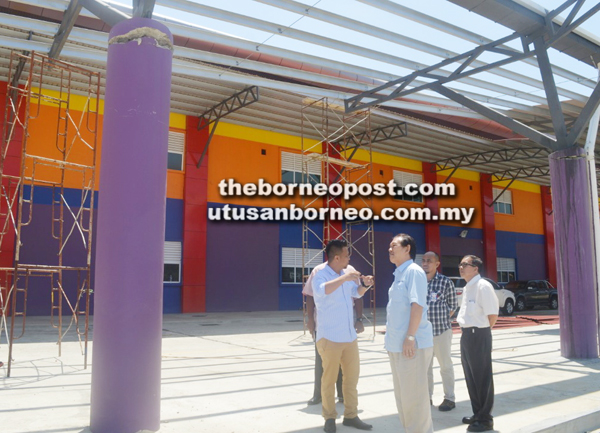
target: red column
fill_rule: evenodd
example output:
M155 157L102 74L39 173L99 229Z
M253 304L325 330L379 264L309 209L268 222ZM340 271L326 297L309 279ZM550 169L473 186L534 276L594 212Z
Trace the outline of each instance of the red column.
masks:
M484 256L482 259L484 260L485 276L497 280L497 263L496 242L495 219L494 208L492 204L493 200L493 187L491 182L491 178L490 174L480 173L481 206L483 231Z
M12 139L9 145L3 169L3 175L20 176L22 152L23 131L22 127L18 124L15 129ZM13 222L9 221L6 233L0 246L0 267L12 267L14 264L14 252L15 234ZM0 119L5 120L6 100L8 96L7 82L0 82ZM7 212L7 203L4 197L0 202L0 213L5 216L0 217L0 230L4 227L6 218L10 218ZM3 179L3 185L11 200L14 195L16 182L12 181L9 186L9 179ZM25 104L22 104L21 109L20 118L23 119L25 114ZM12 211L15 216L18 205L18 199L17 197Z
M182 313L202 312L206 311L206 245L207 223L207 193L208 165L209 153L205 155L200 169L196 167L208 139L210 127L198 131L197 126L200 119L188 116L186 126L186 145L184 199L183 250L183 268Z
M343 229L342 221L332 221L328 219L324 223L324 247L330 240L339 239ZM339 159L341 159L339 149L339 145L323 142L323 153L327 153L329 157ZM323 201L323 207L328 208L338 208L342 207L342 197L340 196L336 198L324 196ZM340 165L329 164L326 182L328 184L332 184L339 174L341 169ZM337 180L337 184L341 182L342 177Z
M425 221L425 228L426 251L433 251L441 256L441 243L440 226L439 221ZM437 174L435 171L435 164L423 162L423 177L424 183L434 184L437 183ZM428 196L425 200L425 206L430 210L432 215L439 215L439 205L437 197L428 198Z
M552 201L552 197L550 187L546 186L541 186L541 195L543 215L543 222L545 237L545 256L547 271L547 277L549 282L555 287L557 286L557 278L556 255L555 247L554 224Z

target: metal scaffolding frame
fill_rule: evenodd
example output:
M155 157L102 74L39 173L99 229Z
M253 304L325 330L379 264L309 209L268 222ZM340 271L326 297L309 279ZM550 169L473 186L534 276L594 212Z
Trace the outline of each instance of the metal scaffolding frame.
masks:
M0 332L10 321L9 332L5 332L9 347L7 376L11 375L13 343L25 334L28 296L43 285L50 290L51 306L51 325L57 329L59 357L62 351L61 343L70 329L74 329L84 357L84 368L87 368L87 356L89 321L94 197L100 98L100 74L32 52L28 55L12 52L10 61L7 96L0 159L1 192L0 197L0 251L5 261L0 268L1 317ZM35 221L37 225L49 224L56 256L52 263L35 263L27 261L29 252L40 246L25 240L28 227ZM45 128L44 143L55 133L55 149L48 150L32 131L39 119L49 119L43 111L48 104L58 111L55 131ZM50 195L51 221L46 221L36 212L34 202ZM73 109L73 85L87 89L84 107L81 111ZM12 79L13 70L19 72L18 64L23 64L20 84ZM66 246L72 251L81 252L77 258L73 254L65 255ZM10 267L5 264L11 254L14 261ZM65 326L63 314L72 316ZM55 83L50 91L48 82Z
M373 183L372 142L371 117L370 109L347 115L343 113L343 107L329 102L328 97L316 100L304 99L301 111L302 124L301 145L303 181L309 181L309 162L317 160L322 163L322 183L329 185L335 183L343 185L351 183ZM308 274L307 264L315 257L309 257L309 247L316 240L321 246L320 253L324 253L327 242L334 239L345 239L348 243L350 252L354 260L352 264L360 269L367 269L366 274L375 275L374 229L372 220L339 221L328 218L323 224L322 234L311 227L308 220L304 218L302 223L303 275ZM340 196L328 195L324 197L302 197L302 206L304 210L311 208L326 208L330 213L332 209L340 208L342 212L349 207L373 209L373 197L357 196L350 200L345 200ZM366 295L371 312L374 338L376 322L376 290L369 290ZM393 125L383 133L406 134L406 125ZM356 155L360 162L352 161ZM357 156L357 152L361 150L365 152ZM312 139L316 134L320 140ZM306 319L306 307L303 313Z

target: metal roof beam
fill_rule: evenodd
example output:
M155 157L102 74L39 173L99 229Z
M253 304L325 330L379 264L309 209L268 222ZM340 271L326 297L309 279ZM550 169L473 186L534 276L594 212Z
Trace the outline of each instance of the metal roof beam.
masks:
M133 0L133 12L132 16L135 17L148 18L152 18L154 8L155 4L155 0Z
M576 21L555 31L552 25L540 27L528 35L513 34L449 59L444 60L434 65L426 67L401 78L392 81L345 101L346 111L350 112L391 99L402 97L426 89L430 89L437 84L442 84L461 79L466 83L464 78L507 64L529 57L546 49L572 32L572 30L595 14L600 8L600 4L597 4ZM466 70L473 60L485 52L492 52L506 56L504 59L478 67ZM518 39L522 40L523 52L508 51L500 47L506 43ZM408 87L418 77L425 77L436 81L419 86ZM441 68L456 63L460 64L449 76ZM390 88L395 88L388 96L377 96L377 94ZM375 98L368 104L360 104L363 97ZM530 45L538 41L535 51L530 49Z
M592 8L577 21L571 23L567 22L574 19L574 15L569 15L569 18L562 25L553 21L545 16L539 14L511 0L494 0L498 3L503 5L524 17L525 17L541 26L553 27L557 29L557 33L564 32L564 36L570 38L576 45L584 46L594 52L599 53L600 47L587 39L571 31L592 15L597 12L598 4ZM573 2L568 0L556 9L565 9ZM553 10L546 16L553 18L557 15ZM576 11L579 11L579 7L575 7Z
M112 27L113 27L118 23L131 17L108 4L100 0L79 0L82 6L99 18L107 24Z
M460 54L434 45L355 20L323 10L300 3L293 0L254 0L262 3L336 25L411 48L439 57L446 58L452 58ZM498 68L488 72L496 75L540 89L543 89L543 82L534 78L502 68ZM585 98L582 95L567 89L558 88L559 94L567 98L585 102ZM473 59L472 66L477 67L488 65L482 61Z
M494 183L509 180L513 181L520 179L525 179L537 177L548 176L550 175L550 169L548 165L543 166L537 166L525 167L493 173L490 174L491 178L491 182Z
M370 130L371 144L395 139L405 137L408 135L408 127L406 122L401 122L394 124L372 129ZM353 147L357 148L369 142L369 137L366 130L357 134L352 134L344 138L333 142L338 143L344 142L348 145L345 147Z
M274 23L245 16L220 9L194 3L187 0L159 0L158 4L190 13L204 16L267 32L342 51L412 70L425 69L429 66L419 62L391 55L359 46L307 32L279 25ZM465 77L462 82L469 85L489 90L541 104L547 103L544 98L525 92L515 92L514 88L498 85L485 80L469 77ZM254 46L253 50L263 51L264 45ZM440 75L449 76L452 72L441 70Z
M480 35L450 23L430 16L401 5L388 0L358 0L358 1L419 23L478 45L484 45L493 42L493 40ZM589 78L560 67L555 67L554 72L558 75L580 84L593 88L596 84L595 80ZM528 58L521 61L537 68L537 63L534 59ZM500 48L510 51L519 52L510 46L502 45Z
M434 171L437 172L455 168L459 168L470 167L476 165L483 165L492 163L507 162L532 159L541 155L546 156L548 152L547 149L539 147L520 147L522 148L506 149L468 154L433 162Z
M542 145L552 150L557 150L558 146L556 140L531 128L524 124L504 115L501 113L462 95L437 83L433 88L435 91L451 99L456 101L496 122L509 128L517 133L526 137L537 143Z
M69 37L71 31L79 14L82 9L82 5L79 0L71 0L66 11L65 12L60 26L55 36L52 46L49 51L48 56L51 58L58 58L63 47Z
M560 104L559 96L556 87L555 81L552 72L552 66L549 59L547 50L541 36L534 43L535 50L539 65L540 73L541 73L549 106L556 139L559 147L565 147L567 135L565 120Z
M259 88L256 86L252 86L234 94L203 113L199 117L201 121L198 126L197 130L201 130L231 113L259 101Z

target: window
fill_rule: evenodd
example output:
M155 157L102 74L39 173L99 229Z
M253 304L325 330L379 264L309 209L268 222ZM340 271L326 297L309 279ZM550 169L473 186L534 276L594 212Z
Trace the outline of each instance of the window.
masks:
M307 169L303 171L302 163L303 155L289 152L281 152L282 183L286 184L301 183L310 183L314 185L321 182L321 162L315 159L307 160ZM308 173L308 180L303 176L303 172Z
M185 134L180 132L169 131L168 140L168 169L182 171L183 169L183 159L185 138Z
M164 250L164 276L163 281L167 283L180 283L181 265L181 242L177 242L165 241Z
M422 174L403 172L404 171L393 170L393 178L399 190L409 184L413 184L422 185ZM415 195L409 195L405 193L399 194L397 193L395 197L396 200L400 200L416 202L423 203L423 196L419 193Z
M502 193L503 189L493 188L493 195L494 199L498 198L494 205L494 211L497 213L509 214L513 214L512 203L512 195L511 191L507 189Z
M507 283L516 280L516 274L515 259L511 258L503 258L497 257L497 279L498 283Z
M282 274L281 279L282 283L289 283L294 284L303 282L302 271L303 260L302 256L303 248L288 248L284 247L282 250ZM305 256L306 267L304 271L304 275L309 275L312 269L323 262L323 250L319 249L305 249L306 258Z

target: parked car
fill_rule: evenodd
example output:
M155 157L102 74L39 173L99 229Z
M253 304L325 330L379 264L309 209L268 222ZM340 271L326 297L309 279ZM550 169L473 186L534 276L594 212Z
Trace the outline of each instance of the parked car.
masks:
M537 305L542 305L554 309L558 309L558 294L557 289L552 286L547 280L518 280L506 283L505 288L513 293L516 299L515 308L518 312L526 309L530 309Z
M500 311L505 315L509 316L513 314L515 309L516 301L515 295L510 291L503 288L490 278L484 277L484 279L490 283L493 287L499 303ZM464 286L466 285L466 281L462 278L458 277L448 277L454 282L456 291L458 306L460 308ZM456 315L458 311L454 314Z

